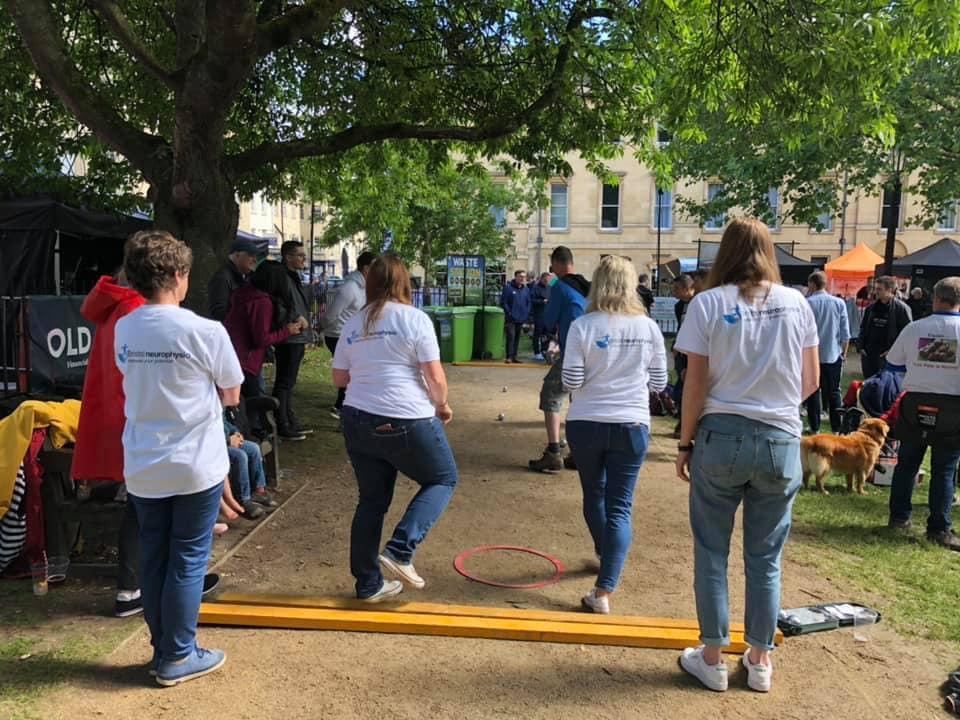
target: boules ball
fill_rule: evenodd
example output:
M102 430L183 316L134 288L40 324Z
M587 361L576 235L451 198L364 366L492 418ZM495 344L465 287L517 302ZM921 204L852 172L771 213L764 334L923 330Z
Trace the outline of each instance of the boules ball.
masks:
M505 417L504 412L503 414L502 412L498 414L497 419L499 421L503 421Z
M508 391L508 387L507 386L503 386L501 391L502 393L506 393Z

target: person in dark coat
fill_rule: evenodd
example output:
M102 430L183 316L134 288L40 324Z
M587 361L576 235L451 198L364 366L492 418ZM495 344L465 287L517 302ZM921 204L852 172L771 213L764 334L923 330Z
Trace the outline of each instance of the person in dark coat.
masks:
M911 291L906 303L910 309L912 314L913 320L918 320L928 316L932 313L932 305L924 290L920 287L914 287Z
M523 324L528 320L531 310L531 301L530 292L526 284L526 272L522 270L517 270L512 281L505 285L501 295L501 305L505 313L506 347L506 363L520 363L517 357L519 343Z
M208 317L222 323L227 315L231 294L245 284L249 275L253 272L257 265L258 257L262 254L258 247L250 240L244 239L237 239L232 243L227 261L211 278L207 286L208 304Z
M537 282L530 287L530 296L533 309L534 328L533 345L534 360L543 361L544 338L548 333L543 321L550 295L550 284L551 276L550 272L543 272Z
M637 292L644 306L648 316L650 317L655 300L653 292L649 287L649 275L645 274L641 274L638 278L638 283Z
M877 278L875 283L876 301L867 308L862 319L858 345L861 356L861 363L864 379L869 378L881 369L885 362L884 357L901 332L912 320L911 310L904 302L896 298L897 284L895 279L888 276Z
M301 428L292 407L292 396L307 345L313 341L313 333L310 329L310 305L299 273L306 265L306 254L303 244L297 241L286 241L281 246L282 261L287 273L287 285L290 304L286 309L286 315L283 319L284 324L299 323L304 330L300 334L291 336L275 346L276 358L276 374L273 393L280 405L277 415L278 434L284 440L301 440L313 430Z

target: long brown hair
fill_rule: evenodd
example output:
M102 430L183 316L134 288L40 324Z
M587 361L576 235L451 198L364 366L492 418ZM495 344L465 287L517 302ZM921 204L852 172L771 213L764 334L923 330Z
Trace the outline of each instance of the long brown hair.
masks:
M706 287L713 288L730 284L737 285L741 291L748 291L761 285L765 282L780 284L782 283L776 256L776 252L769 229L761 220L751 218L732 220L723 234L718 251L707 280Z
M367 313L364 322L364 334L369 335L373 330L386 303L391 301L407 305L412 304L412 293L410 275L404 263L393 253L386 253L376 258L371 264L366 280L366 304L364 309Z

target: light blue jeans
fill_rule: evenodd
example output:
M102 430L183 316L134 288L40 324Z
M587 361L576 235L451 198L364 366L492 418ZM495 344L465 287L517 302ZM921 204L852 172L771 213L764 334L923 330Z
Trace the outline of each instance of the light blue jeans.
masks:
M730 644L727 576L729 548L737 508L743 503L743 542L746 588L745 624L747 644L759 649L772 650L780 603L781 555L790 530L792 505L802 481L799 437L769 425L733 414L712 414L701 418L691 460L690 519L694 540L695 579L694 584L701 642L709 646L723 647Z

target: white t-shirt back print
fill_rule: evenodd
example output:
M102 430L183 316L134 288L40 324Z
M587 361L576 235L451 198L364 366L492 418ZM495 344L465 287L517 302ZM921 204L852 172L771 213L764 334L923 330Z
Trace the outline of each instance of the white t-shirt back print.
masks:
M170 305L145 305L119 320L116 327L115 348L117 367L123 375L126 423L123 436L125 480L130 493L140 497L157 498L201 492L223 482L230 467L223 431L222 407L217 388L231 388L243 384L243 374L231 342L222 324L199 317L189 310Z
M761 291L752 304L746 301L736 286L727 285L700 293L691 301L674 347L682 352L699 354L709 357L708 391L702 415L723 413L736 414L765 423L800 436L802 429L799 408L802 398L802 358L804 349L819 346L815 318L806 300L798 291L779 285L771 285L765 299Z
M886 356L886 363L905 370L903 390L913 392L923 392L952 395L960 395L960 313L936 312L930 316L908 324L902 331Z
M650 427L648 384L652 376L666 378L667 364L664 340L657 324L647 316L612 315L604 312L590 312L574 320L568 333L563 362L564 378L574 380L580 386L573 390L567 421L580 420L604 423L639 423Z
M436 411L429 398L420 367L421 363L436 361L441 357L433 325L428 316L414 307L389 301L384 306L375 326L369 334L364 333L364 324L368 311L364 310L351 317L343 327L333 360L333 368L350 372L350 381L346 392L345 405L373 414L402 419L418 419L432 417Z

